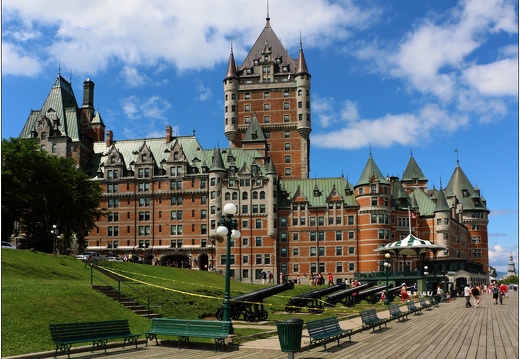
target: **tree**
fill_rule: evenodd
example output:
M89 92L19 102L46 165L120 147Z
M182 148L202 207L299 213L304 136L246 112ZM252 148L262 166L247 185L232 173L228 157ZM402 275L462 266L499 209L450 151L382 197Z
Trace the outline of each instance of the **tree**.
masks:
M102 191L97 183L90 180L87 174L77 169L73 159L54 156L40 150L35 141L23 139L11 139L2 141L2 240L8 239L13 231L14 222L18 221L26 236L21 246L47 252L52 252L53 248L54 235L50 232L53 225L57 225L59 231L62 248L70 248L71 238L76 235L81 245L84 236L89 230L95 227L95 223L104 213L98 208Z
M501 284L503 283L508 285L511 284L517 284L519 283L519 279L518 275L508 275L508 276L503 279L504 280L499 281L500 285Z

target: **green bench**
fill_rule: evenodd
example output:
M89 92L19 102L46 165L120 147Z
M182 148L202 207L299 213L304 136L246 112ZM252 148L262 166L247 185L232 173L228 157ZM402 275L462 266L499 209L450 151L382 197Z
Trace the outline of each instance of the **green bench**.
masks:
M408 312L403 312L400 310L400 306L397 304L389 304L388 307L391 319L396 319L399 321L402 319L407 319Z
M379 330L381 330L382 323L383 324L384 324L386 329L386 323L387 321L378 317L375 309L370 309L361 312L362 326L361 331L362 331L366 328L373 328L373 332L374 331L376 326L379 326Z
M337 341L339 347L341 337L342 338L348 336L350 343L351 339L352 329L347 329L345 330L340 327L339 322L337 317L333 317L312 321L306 322L307 329L310 339L308 350L309 351L313 343L323 343L324 347L324 350L326 350L326 343L331 339Z
M422 308L420 307L416 307L414 302L412 301L407 301L407 306L410 313L414 313L414 315L418 315L416 314L421 313Z
M225 339L228 337L232 322L228 321L187 320L181 319L159 318L153 318L152 321L150 330L145 333L147 341L155 339L157 345L158 344L157 335L176 336L178 337L179 345L179 349L181 349L181 343L186 342L190 346L189 338L192 337L213 339L215 343L215 351L216 353L218 344L223 344L225 349Z
M423 309L428 309L432 310L431 309L430 307L434 305L431 303L427 303L425 299L424 298L420 298L419 301L420 304Z
M128 320L118 320L94 322L82 322L62 324L49 324L51 337L56 346L54 357L58 356L58 352L62 353L66 352L70 359L70 349L73 344L79 343L92 342L93 350L100 347L104 349L106 355L107 340L116 339L124 339L123 348L127 343L135 344L137 350L137 347L139 334L132 334L130 331Z

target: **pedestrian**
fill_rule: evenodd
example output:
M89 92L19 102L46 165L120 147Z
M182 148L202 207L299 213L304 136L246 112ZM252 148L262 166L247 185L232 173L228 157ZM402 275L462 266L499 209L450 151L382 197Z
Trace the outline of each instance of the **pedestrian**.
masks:
M329 286L334 285L333 282L333 276L331 272L329 272L328 277L328 286L331 287Z
M280 273L279 278L279 282L282 283L284 282L284 278L283 273Z
M499 292L500 291L497 285L494 285L492 289L493 301L493 302L496 306L498 304L498 300Z
M438 285L437 288L437 296L438 294L441 298L441 301L444 297L444 292L440 285Z
M507 293L508 295L508 288L506 284L504 283L502 283L499 288L500 294L503 295L503 298L507 298L508 297Z
M311 274L309 278L309 283L311 287L314 285L314 274Z
M385 301L386 297L385 290L383 290L380 295L380 299L379 303L383 303Z
M297 282L296 280L297 284L301 284L300 281L300 277L298 274L297 278Z
M479 285L474 285L471 289L471 294L473 295L474 299L474 303L473 307L476 308L477 308L480 302L480 288L477 286Z
M268 272L268 284L270 284L274 285L274 277L273 272L272 274L269 270Z
M471 308L472 306L470 301L471 295L471 289L469 286L469 284L466 284L465 288L464 286L464 296L466 300L465 308Z
M403 304L405 300L408 301L409 301L409 296L407 292L407 288L406 283L402 283L401 290L401 299Z
M262 270L261 276L262 284L266 284L267 274L265 271L266 270Z

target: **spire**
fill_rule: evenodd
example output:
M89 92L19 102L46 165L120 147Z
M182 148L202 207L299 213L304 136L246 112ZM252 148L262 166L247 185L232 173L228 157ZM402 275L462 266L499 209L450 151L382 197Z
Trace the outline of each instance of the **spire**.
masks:
M357 186L370 183L370 181L373 176L377 178L377 180L381 183L388 184L387 180L382 174L372 157L372 155L370 152L370 156L357 184L355 185Z
M271 159L267 164L267 169L266 174L269 175L277 175L277 173L274 166L274 163Z
M217 147L214 151L212 158L212 164L210 170L210 172L216 171L220 171L224 172L226 171L220 151Z
M306 62L304 55L302 46L301 33L300 34L300 45L298 59L297 69L296 74L309 74Z
M231 44L231 49L226 76L224 80L230 79L237 78L236 66L233 53L233 47Z

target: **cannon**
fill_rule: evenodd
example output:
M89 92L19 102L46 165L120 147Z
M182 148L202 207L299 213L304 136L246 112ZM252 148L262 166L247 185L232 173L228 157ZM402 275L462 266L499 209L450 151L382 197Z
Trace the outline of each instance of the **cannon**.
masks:
M366 283L358 286L343 290L339 291L339 292L328 295L325 301L325 305L331 307L335 306L338 303L342 303L346 306L354 306L358 302L359 302L356 298L358 292L364 289L371 287L374 284L370 283Z
M334 286L305 293L295 297L291 298L285 308L286 312L291 313L297 313L301 312L302 307L307 307L309 312L313 314L318 314L323 313L324 309L321 299L321 297L329 294L346 288L346 284L343 282L339 284Z
M268 318L268 314L262 303L265 298L269 297L294 288L294 284L290 279L278 285L262 289L238 296L230 299L230 319L237 320L243 313L244 319L248 322L252 322L261 320L265 320ZM219 321L223 319L223 308L219 308L216 313L216 317Z
M377 303L380 299L381 293L386 290L386 286L378 286L361 291L357 294L357 298L358 302L360 302L365 299L368 303L373 304ZM392 301L394 295L392 290L396 288L388 286L389 296L389 301L391 297ZM398 290L400 290L399 286L398 288L397 286Z

